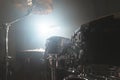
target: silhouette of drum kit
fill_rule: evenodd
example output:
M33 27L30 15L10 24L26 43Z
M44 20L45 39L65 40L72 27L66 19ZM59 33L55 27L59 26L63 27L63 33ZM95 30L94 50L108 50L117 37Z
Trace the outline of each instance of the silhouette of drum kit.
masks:
M49 65L51 69L51 80L120 80L120 71L119 64L120 66L119 59L120 61L119 54L120 36L119 38L120 30L120 19L115 17L119 14L115 14L113 15L107 16L90 22L86 24L81 25L75 32L71 39L66 38L58 36L54 36L47 39L46 44L45 52L44 55L44 59L46 59L49 61ZM60 70L62 73L62 75L60 74L59 73ZM61 76L63 77L58 77Z
M119 69L120 63L120 56L119 58L120 49L119 44L120 46L120 36L119 38L120 30L120 14L114 14L98 19L82 25L76 30L71 39L66 38L58 36L54 36L47 39L46 46L45 50L44 55L40 55L44 57L43 59L47 59L49 63L49 65L51 69L51 80L115 80L120 80L120 67ZM22 0L18 0L16 3L16 0L12 0L15 1L15 6L21 9L33 11L35 13L43 14L47 14L51 12L53 8L52 7L52 0L26 0L26 2ZM19 21L19 19L9 23L8 27L10 27L10 25L18 21ZM63 71L62 73L64 73L62 75L57 75L59 74L58 70ZM30 53L34 51L32 51L27 51L27 53ZM58 76L63 76L59 79Z

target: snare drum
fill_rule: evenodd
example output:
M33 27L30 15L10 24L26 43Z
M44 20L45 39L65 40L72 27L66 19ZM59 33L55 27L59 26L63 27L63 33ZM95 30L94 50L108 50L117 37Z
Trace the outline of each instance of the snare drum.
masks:
M71 40L67 38L57 36L53 36L53 37L48 38L46 42L46 46L45 53L48 54L58 54L62 53L63 49L71 44Z

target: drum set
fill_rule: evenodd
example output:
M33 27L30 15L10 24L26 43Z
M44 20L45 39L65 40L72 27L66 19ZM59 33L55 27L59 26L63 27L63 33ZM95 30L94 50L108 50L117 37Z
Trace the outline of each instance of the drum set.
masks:
M120 69L119 64L120 66L119 59L120 61L119 55L120 51L119 50L120 40L119 36L120 32L120 22L119 24L120 19L115 17L113 17L117 15L110 15L97 20L92 21L86 24L84 24L76 30L71 39L69 39L57 36L52 37L47 40L45 54L49 55L49 58L48 58L51 64L52 80L120 80Z
M56 36L55 36L53 37L52 37L47 40L45 54L45 55L49 56L47 58L49 61L50 66L51 70L51 80L119 80L120 78L118 76L118 71L119 67L117 66L107 65L103 64L105 65L99 64L101 65L95 64L86 64L82 62L84 62L82 58L80 58L84 56L82 55L84 55L82 50L81 49L80 51L80 46L76 46L75 43L73 44L70 39L65 38ZM79 49L77 49L78 47Z
M48 61L48 63L47 63L50 69L50 71L51 79L48 80L120 80L120 72L119 61L120 59L118 55L119 51L118 47L120 44L120 38L118 37L120 32L119 23L120 20L112 18L114 17L112 16L107 16L107 17L97 20L91 22L83 25L76 30L71 39L66 38L58 36L54 36L47 39L46 44L46 46L43 59Z

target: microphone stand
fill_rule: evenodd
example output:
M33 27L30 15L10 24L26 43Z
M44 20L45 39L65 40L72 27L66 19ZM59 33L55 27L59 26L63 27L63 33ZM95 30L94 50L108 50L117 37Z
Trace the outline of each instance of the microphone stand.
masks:
M9 39L9 30L12 25L13 24L22 20L27 17L30 13L29 11L27 14L21 17L16 19L13 21L6 23L5 22L6 32L6 41L5 41L6 55L5 59L6 61L6 75L5 73L6 77L5 75L6 79L7 80L8 80L8 76L9 70L8 72L9 62L9 45L8 47L9 44L8 39L9 41L8 37Z

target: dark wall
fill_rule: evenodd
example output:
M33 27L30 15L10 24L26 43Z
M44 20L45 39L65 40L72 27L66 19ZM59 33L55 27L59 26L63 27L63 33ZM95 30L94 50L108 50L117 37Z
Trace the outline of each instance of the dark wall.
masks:
M0 29L0 80L5 80L5 78L6 74L5 76L6 71L5 73L6 69L5 70L6 67L6 62L4 61L6 61L5 57L6 58L5 45L5 29ZM1 24L0 27L2 26Z

